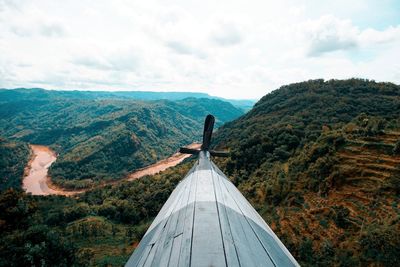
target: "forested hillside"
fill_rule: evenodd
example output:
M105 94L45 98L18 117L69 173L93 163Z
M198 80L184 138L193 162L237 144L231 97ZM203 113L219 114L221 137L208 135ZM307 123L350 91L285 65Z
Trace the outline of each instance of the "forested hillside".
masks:
M400 87L394 84L360 80L330 81L316 80L285 86L265 96L252 111L236 120L221 127L215 135L216 145L231 150L231 158L214 160L233 181L273 229L302 266L397 266L400 244L400 120ZM56 196L44 197L33 197L20 192L9 190L0 194L0 217L0 228L3 234L0 238L0 266L7 266L18 261L23 266L29 265L60 266L123 266L153 219L174 188L193 164L193 159L188 159L185 163L170 169L161 174L94 190L74 198Z
M399 194L400 168L400 86L388 83L377 83L372 81L354 79L342 81L334 80L329 81L317 80L284 86L262 98L249 113L219 129L216 138L219 147L230 148L232 157L219 163L226 173L261 213L303 266L365 266L373 263L385 266L396 266L400 249L400 198Z
M255 102L254 100L244 100L228 99L212 96L206 93L188 92L163 92L141 91L87 91L75 90L71 91L51 90L46 90L39 88L19 88L15 89L0 89L0 98L8 102L18 100L55 100L69 99L86 100L141 100L145 101L160 100L169 100L173 101L182 100L187 98L206 99L216 99L231 103L232 105L245 111L251 109Z
M27 144L22 142L6 140L5 138L0 137L0 192L10 187L17 188L21 188L22 179L26 165L28 161L30 152Z
M51 166L50 173L54 182L64 187L71 188L79 188L88 187L106 180L117 179L136 169L152 163L173 153L182 145L186 145L200 138L203 118L211 112L218 116L218 125L240 116L243 112L229 103L213 99L200 99L192 98L176 101L161 100L155 101L77 99L59 98L59 92L47 91L40 90L36 93L27 91L25 96L25 91L6 91L7 97L0 99L0 135L13 139L28 142L35 144L47 145L54 149L59 155L57 162ZM45 97L41 98L44 93Z
M123 266L158 212L177 184L189 170L193 162L185 163L154 176L149 176L130 182L124 182L115 186L108 186L88 192L76 198L70 198L59 196L32 196L22 192L10 189L0 193L0 232L0 266Z

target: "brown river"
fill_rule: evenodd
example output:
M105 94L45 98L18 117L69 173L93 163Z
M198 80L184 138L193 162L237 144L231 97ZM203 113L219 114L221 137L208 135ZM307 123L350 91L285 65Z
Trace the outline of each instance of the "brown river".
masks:
M71 196L91 189L81 190L68 190L58 187L51 183L51 179L48 175L48 170L51 165L57 158L55 152L48 147L40 145L30 145L32 156L26 168L25 175L23 181L23 189L27 192L33 195L60 195ZM111 182L101 185L102 186L109 184L115 184L121 181L131 181L143 177L143 176L156 174L165 170L178 164L191 155L176 153L166 159L160 161L131 173L126 177L120 180ZM194 143L186 147L198 149L200 148L200 144Z
M31 193L34 195L43 195L56 194L57 192L49 187L48 184L49 177L48 176L48 169L52 163L56 160L56 154L49 148L45 146L37 145L30 145L32 156L30 160L26 169L26 174L23 180L23 188L26 192Z

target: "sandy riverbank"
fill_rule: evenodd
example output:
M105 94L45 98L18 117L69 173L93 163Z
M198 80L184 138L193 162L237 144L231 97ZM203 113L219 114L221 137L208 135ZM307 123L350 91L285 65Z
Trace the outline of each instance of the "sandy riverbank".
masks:
M25 171L25 176L23 180L23 188L26 192L31 193L34 195L44 195L55 194L56 192L48 186L47 182L48 178L48 169L53 162L57 159L56 154L49 148L45 146L39 145L30 145L32 153L31 158Z
M138 170L128 175L127 180L130 181L134 180L147 175L153 175L163 171L180 163L185 159L191 156L192 155L184 154L178 152L174 154L168 158L157 162L157 163L153 164ZM186 148L198 149L200 148L201 144L194 143L185 147L188 147Z
M38 145L30 145L32 152L32 156L26 168L26 174L23 180L23 187L25 191L34 195L61 195L70 196L85 192L94 188L83 190L65 190L62 188L58 187L51 182L51 179L48 175L48 169L52 163L56 160L56 154L49 147ZM163 171L180 163L191 155L176 153L166 159L160 161L131 173L121 180L108 182L97 187L101 187L110 184L116 184L122 181L131 181L147 175L153 175ZM194 143L186 147L195 149L200 148L200 144Z

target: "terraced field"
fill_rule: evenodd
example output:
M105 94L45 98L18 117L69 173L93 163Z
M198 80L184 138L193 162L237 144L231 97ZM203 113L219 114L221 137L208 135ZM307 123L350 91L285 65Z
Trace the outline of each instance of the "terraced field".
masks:
M393 155L393 148L400 138L400 131L396 132L390 132L373 137L363 138L348 138L343 146L336 154L339 164L335 165L334 171L340 174L340 185L332 187L327 195L313 192L308 192L303 195L304 202L301 208L303 212L298 212L300 208L277 209L277 213L280 218L278 225L272 224L272 228L279 231L295 244L299 244L308 239L315 241L327 238L336 247L359 247L359 237L364 234L365 228L372 224L387 225L400 224L395 222L400 215L400 206L398 193L394 193L390 187L391 179L400 175L400 155ZM313 242L314 249L320 249L319 244L322 242Z
M400 140L400 132L389 132L375 137L361 138L357 140L349 140L348 143L339 154L341 161L340 167L346 175L346 180L348 185L355 185L363 191L376 190L377 187L383 187L389 178L394 175L400 165L400 155L394 155L392 151L397 141Z

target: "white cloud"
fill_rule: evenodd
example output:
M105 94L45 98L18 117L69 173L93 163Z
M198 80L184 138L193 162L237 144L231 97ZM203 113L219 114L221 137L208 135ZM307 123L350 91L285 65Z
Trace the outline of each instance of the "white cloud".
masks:
M221 22L218 26L218 28L212 33L211 38L214 42L222 46L229 46L239 44L242 40L242 36L239 30L235 25L231 23Z
M369 48L378 46L384 44L388 44L400 39L400 24L396 27L390 26L384 30L381 31L369 28L362 30L352 24L351 20L342 20L330 15L331 16L323 16L316 20L310 20L300 26L301 28L305 29L305 40L309 41L308 54L310 56L320 56L325 53L336 51L354 50L358 48Z
M51 23L49 24L44 24L40 26L40 30L39 31L42 35L50 37L60 37L65 35L65 31L64 27L60 24L56 23Z
M20 37L25 37L29 38L35 35L39 36L41 35L47 37L61 37L65 35L66 31L63 26L57 23L51 22L35 24L35 23L31 24L29 21L29 25L11 25L9 29L11 33L12 33Z
M19 0L0 0L0 12L2 12L8 9L18 9L18 7L21 3L23 1Z
M393 12L394 7L389 3L375 4L358 0L350 2L342 0L328 5L319 1L269 0L256 0L250 3L244 1L228 0L214 1L173 0L166 3L160 0L137 1L127 0L106 1L74 0L59 2L52 1L0 0L0 87L37 86L48 88L72 89L146 90L201 91L220 96L239 98L257 98L284 84L315 78L339 78L360 77L400 83L400 66L396 59L400 58L400 15ZM379 25L375 17L388 19L386 25L379 19ZM374 17L368 16L373 11Z
M395 27L391 26L384 30L385 31L380 31L373 29L370 28L360 33L359 38L360 43L362 44L369 45L382 44L386 44L392 42L399 41L400 39L400 25L399 25Z
M200 49L197 49L186 44L182 42L174 41L168 41L166 44L166 46L176 53L183 55L193 55L201 59L202 59L206 58L206 54Z
M324 16L319 19L315 21L308 21L302 25L306 30L306 38L309 40L310 44L308 52L308 55L313 56L318 56L324 53L339 50L346 50L358 47L357 39L357 35L360 33L357 27L353 26L350 20L341 20L333 16Z

